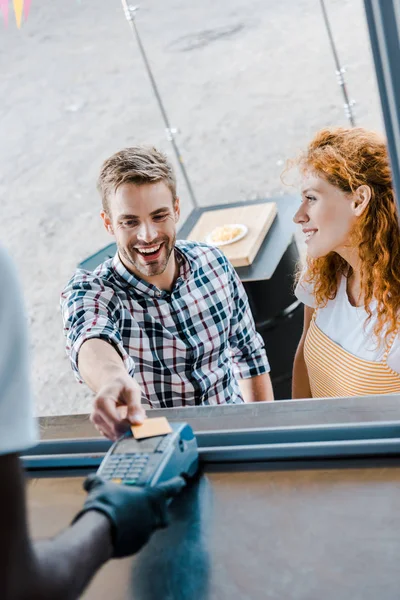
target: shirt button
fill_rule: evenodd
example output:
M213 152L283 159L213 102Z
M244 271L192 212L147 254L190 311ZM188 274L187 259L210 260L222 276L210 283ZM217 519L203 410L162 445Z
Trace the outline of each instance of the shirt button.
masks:
M162 293L161 291L157 291L156 294L158 297L161 297Z

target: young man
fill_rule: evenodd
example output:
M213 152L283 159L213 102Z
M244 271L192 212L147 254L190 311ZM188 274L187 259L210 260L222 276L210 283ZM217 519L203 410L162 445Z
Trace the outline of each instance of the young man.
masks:
M115 237L118 249L114 258L104 262L93 273L78 270L63 291L61 302L68 353L78 379L85 382L96 394L91 420L103 434L114 440L127 422L140 422L145 416L141 401L151 408L262 401L273 399L268 363L262 338L257 334L244 289L232 266L219 249L202 244L176 240L176 227L180 212L173 169L166 157L155 149L139 146L121 150L103 163L98 183L103 205L101 216L106 230ZM126 407L125 413L117 409L122 405Z
M24 480L18 456L25 449L36 444L37 439L29 381L28 352L25 317L19 289L12 264L6 253L0 249L0 271L2 284L0 290L0 474L1 483L0 512L0 600L73 600L78 598L96 571L110 558L127 556L136 552L146 543L153 531L166 525L167 500L180 491L185 483L179 478L155 488L131 488L105 482L95 477L87 478L84 488L89 492L82 511L74 518L74 523L55 538L34 543L30 538L27 525Z

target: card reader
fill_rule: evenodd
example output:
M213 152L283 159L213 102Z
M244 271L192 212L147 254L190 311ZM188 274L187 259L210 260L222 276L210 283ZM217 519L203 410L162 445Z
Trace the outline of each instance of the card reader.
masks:
M194 476L198 468L198 456L197 441L191 427L185 423L170 423L172 430L169 434L141 439L135 439L130 431L116 442L112 446L105 456L97 472L103 479L126 485L145 486L152 486L180 475L188 477Z

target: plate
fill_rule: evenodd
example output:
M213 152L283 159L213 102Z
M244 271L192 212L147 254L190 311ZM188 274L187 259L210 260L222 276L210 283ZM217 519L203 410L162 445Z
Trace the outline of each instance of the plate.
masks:
M228 245L236 242L244 238L248 234L248 229L246 225L242 224L227 224L227 225L216 227L206 238L206 243L211 245L220 247ZM236 229L236 228L240 230L237 235L233 238L229 240L223 241L213 241L213 234L222 227L227 227Z

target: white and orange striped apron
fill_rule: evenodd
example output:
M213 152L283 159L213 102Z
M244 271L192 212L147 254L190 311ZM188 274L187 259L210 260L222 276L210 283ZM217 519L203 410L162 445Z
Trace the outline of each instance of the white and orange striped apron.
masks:
M385 351L382 361L371 361L359 358L344 349L322 332L315 322L316 309L313 314L304 344L304 356L308 372L311 394L313 398L330 397L342 397L400 393L400 375L389 367L387 363L387 358L396 335L393 335Z

